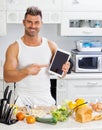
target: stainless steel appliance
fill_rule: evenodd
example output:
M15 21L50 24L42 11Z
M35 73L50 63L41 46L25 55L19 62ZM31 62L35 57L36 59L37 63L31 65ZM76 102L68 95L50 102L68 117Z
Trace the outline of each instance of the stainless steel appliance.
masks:
M76 72L102 72L102 52L100 51L93 51L89 52L91 51L86 51L82 52L75 49L71 51L72 55L73 63L73 71Z

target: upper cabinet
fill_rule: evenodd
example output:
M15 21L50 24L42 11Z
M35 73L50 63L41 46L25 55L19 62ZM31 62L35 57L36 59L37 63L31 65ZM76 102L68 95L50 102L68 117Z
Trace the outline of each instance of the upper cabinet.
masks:
M4 11L0 11L0 36L2 36L6 35L7 31L6 33L6 12Z
M62 7L62 13L60 31L61 36L102 36L102 8L101 6L102 0L93 0L95 1L91 0L63 0Z
M6 10L6 0L0 0L0 10Z
M61 25L60 28L61 26L60 30L61 36L102 36L102 12L63 12Z
M63 10L66 11L102 11L102 0L63 0Z
M60 0L7 0L7 10L26 10L27 7L32 6L36 6L40 8L42 10L44 10L49 11L47 10L51 11L55 11L56 10L57 11L61 9L61 7Z
M39 7L42 11L43 15L43 22L46 23L60 23L61 7L61 0L7 0L7 22L10 23L21 23L23 18L24 18L24 14L26 10L27 7L31 6L35 6Z
M6 0L0 0L0 36L2 36L6 35Z

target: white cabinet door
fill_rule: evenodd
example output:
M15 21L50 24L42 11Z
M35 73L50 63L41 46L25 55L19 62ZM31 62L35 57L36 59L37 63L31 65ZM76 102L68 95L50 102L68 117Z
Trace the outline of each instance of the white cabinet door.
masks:
M2 11L1 9L0 14L0 36L2 36L6 35L6 11Z
M61 0L7 0L7 10L25 10L27 7L32 6L36 6L40 8L42 10L53 11L57 11L61 9Z
M6 10L6 0L0 0L0 10Z
M63 12L61 21L61 25L60 32L61 36L102 36L102 12Z
M100 79L60 79L62 80L58 79L57 82L57 97L56 102L57 100L57 105L62 104L64 104L62 103L66 100L74 100L78 98L83 98L87 100L89 102L102 101L102 80Z
M78 79L70 80L68 82L68 87L67 91L68 93L68 97L69 99L73 99L81 97L86 99L86 100L90 102L93 101L97 101L95 100L100 101L102 100L102 83L101 79L93 79L89 78L91 79L82 79L76 80Z
M3 98L3 90L4 92L3 85L3 79L0 79L0 99Z
M61 79L57 79L57 83L56 96L56 104L59 105L63 104L66 99L68 99L67 96L68 95L67 92L68 87L67 89L68 85L68 81L67 83L68 80Z
M19 0L8 0L7 3L7 23L22 23L23 17L24 19L24 15L26 8L28 8L30 6L35 6L39 7L42 11L43 17L43 22L46 23L60 23L60 16L61 18L60 14L61 16L60 10L61 12L61 0L21 0L23 1Z
M6 0L0 0L0 36L2 36L6 35Z
M61 23L61 14L58 10L58 12L54 11L42 11L43 18L42 19L44 24L47 23L53 23L51 24L55 23L58 24L56 23ZM24 18L24 16L25 12L23 11L14 11L10 10L12 11L7 11L7 23L22 23L22 21Z
M102 11L102 0L63 0L63 11Z

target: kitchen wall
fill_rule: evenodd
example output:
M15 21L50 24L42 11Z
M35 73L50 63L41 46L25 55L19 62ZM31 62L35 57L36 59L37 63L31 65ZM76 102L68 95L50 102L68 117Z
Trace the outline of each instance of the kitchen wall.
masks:
M75 43L74 41L82 39L82 40L86 39L93 40L102 40L102 37L62 37L59 35L57 29L58 31L58 27L57 24L44 24L42 27L40 34L45 37L46 37L51 40L56 42L59 47L67 51L71 51L71 49L75 48ZM5 54L7 47L17 39L23 35L24 29L22 25L20 24L7 24L7 35L5 36L0 37L0 66L3 65L5 58Z

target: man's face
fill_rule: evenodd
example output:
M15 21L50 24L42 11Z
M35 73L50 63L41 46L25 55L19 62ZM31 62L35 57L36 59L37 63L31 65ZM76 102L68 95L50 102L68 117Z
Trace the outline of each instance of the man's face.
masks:
M23 23L25 27L25 31L26 35L28 35L32 37L38 35L39 32L42 25L42 20L40 16L40 15L35 16L31 15L27 15L26 17L27 18L23 20Z

